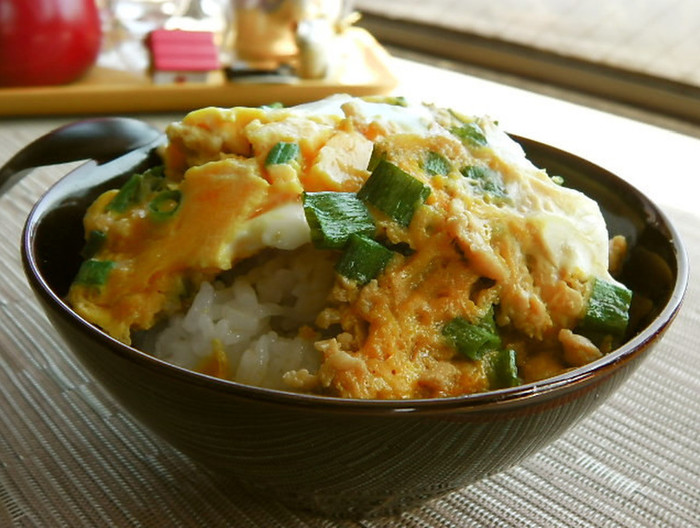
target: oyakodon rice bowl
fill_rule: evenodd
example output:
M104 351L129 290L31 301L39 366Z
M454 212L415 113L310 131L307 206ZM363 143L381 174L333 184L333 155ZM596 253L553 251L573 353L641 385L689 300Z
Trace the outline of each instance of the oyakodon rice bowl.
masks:
M659 342L679 310L688 279L688 262L677 232L655 204L623 180L588 161L530 139L517 138L536 164L562 176L565 185L596 199L611 234L622 234L629 245L618 279L634 291L627 330L619 347L594 361L549 378L497 390L436 398L367 400L262 388L221 379L181 368L118 341L76 313L67 301L67 294L81 262L105 241L99 233L87 237L93 242L78 255L85 243L82 227L87 207L107 189L121 186L134 172L150 174L132 181L151 181L164 159L147 146L107 163L86 163L65 176L39 199L27 219L20 246L27 279L48 315L77 358L103 387L135 418L192 459L222 478L221 488L234 495L238 484L289 506L335 516L356 518L394 513L509 468L541 449L603 403L627 378ZM187 311L200 283L212 282L225 289L280 249L256 251L255 259L244 258L228 271L209 270L206 278L191 270L181 283L183 296L175 295L154 322L158 326ZM194 142L192 151L206 150L211 157L246 146L230 120L212 119L209 127L200 122L200 143ZM188 213L184 198L177 209L177 191L156 199L148 220L164 234L171 220ZM124 262L94 259L103 252L93 253L92 280L98 283ZM286 218L300 209L291 204L289 214L279 214L278 229L257 231L254 224L247 223L247 235L284 232L284 227L302 224ZM289 332L278 318L270 318L270 328L284 337L315 338L316 328ZM129 185L112 208L139 211L129 198ZM530 360L517 349L518 377L526 375ZM192 247L178 241L166 255L192 254ZM124 232L136 223L114 211ZM405 246L393 247L403 258L412 255ZM319 252L336 261L340 249ZM372 284L391 273L391 262ZM206 111L193 114L191 122L211 114ZM340 292L335 275L330 295ZM199 245L212 247L200 231ZM264 246L273 246L277 237L266 238ZM408 315L412 306L399 297ZM474 154L489 157L489 147ZM502 343L513 344L508 335L501 335ZM210 207L206 220L219 211ZM294 299L286 298L281 304L289 306ZM496 169L504 165L491 158Z
M161 153L164 166L133 175L121 189L103 193L85 214L86 258L67 297L78 313L124 343L133 343L167 360L200 372L244 383L348 398L397 399L445 397L503 388L554 376L602 357L623 340L630 316L631 291L615 278L626 256L626 238L609 234L597 203L527 161L521 148L491 121L397 98L363 99L337 96L312 104L288 108L205 108L168 127L168 143Z

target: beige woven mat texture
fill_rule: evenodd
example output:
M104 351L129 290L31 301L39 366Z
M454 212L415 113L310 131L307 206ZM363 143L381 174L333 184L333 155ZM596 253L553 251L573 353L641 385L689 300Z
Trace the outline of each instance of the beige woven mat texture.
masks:
M18 256L21 227L31 205L49 183L65 172L65 167L39 170L0 199L0 432L0 526L5 527L328 527L535 527L683 527L700 526L700 377L700 286L692 279L685 306L664 341L619 391L595 413L550 446L512 470L480 482L398 517L359 522L338 522L295 513L273 503L259 500L238 489L221 489L188 460L157 439L127 416L81 369L42 314L25 281ZM700 262L700 216L669 211L686 240L692 262ZM3 126L2 160L32 138L31 123L20 129L25 136Z

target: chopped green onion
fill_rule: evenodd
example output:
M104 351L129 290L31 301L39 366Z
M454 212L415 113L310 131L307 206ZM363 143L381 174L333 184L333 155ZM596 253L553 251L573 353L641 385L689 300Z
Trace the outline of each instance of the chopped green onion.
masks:
M368 163L367 171L373 172L381 160L386 160L387 155L386 152L379 147L374 143L370 159Z
M298 143L288 142L278 142L269 152L265 162L266 167L267 166L271 165L286 164L298 158L300 151Z
M103 231L97 230L92 230L88 235L85 245L80 253L83 258L90 258L97 254L103 246L106 240L107 236Z
M489 196L493 198L505 198L507 195L501 176L498 172L493 170L488 167L475 165L471 165L462 168L460 171L464 177L468 178L475 187L481 194Z
M518 374L517 359L515 350L511 349L496 350L485 358L488 378L491 390L516 386L522 384Z
M163 187L164 177L164 166L160 165L155 167L150 168L142 174L141 193L142 197L144 197L149 193L159 190Z
M478 323L474 324L461 317L457 317L446 324L443 328L442 333L453 345L461 354L473 360L479 360L486 352L500 347L501 341L496 329L492 314L486 317Z
M90 286L100 286L105 284L110 273L115 266L114 261L102 261L94 259L88 259L83 262L80 267L74 283Z
M144 177L152 177L158 179L162 179L165 175L165 169L164 165L159 165L152 167L148 168L143 174Z
M584 332L619 337L625 333L629 319L629 312L632 296L631 290L618 283L614 283L596 277L590 296L587 309L581 324L581 328Z
M110 203L106 206L106 210L118 213L123 213L131 206L138 202L139 194L142 178L141 174L133 174L120 189Z
M478 147L485 147L488 143L487 139L483 130L477 122L469 122L457 127L453 127L451 130L452 134L458 137L463 141L467 141L470 145Z
M381 160L377 165L368 179L357 194L360 199L372 205L395 220L401 225L407 227L410 223L416 210L427 198L431 193L430 187L411 175L389 162Z
M149 203L148 208L150 216L153 220L161 221L170 218L176 213L180 206L182 198L182 193L178 190L165 190L156 195L154 199Z
M340 249L344 247L350 235L354 233L370 236L374 234L376 228L372 217L365 203L358 199L356 193L346 192L314 192L303 194L303 203L305 215L311 230L311 238L316 248L324 249Z
M374 240L362 235L353 234L349 236L347 245L336 266L338 273L363 285L380 275L393 257L395 253Z
M381 104L385 104L395 106L400 106L404 107L408 106L407 99L403 96L392 96L379 95L375 96L367 96L363 98L366 102L370 103Z
M162 165L150 168L142 174L133 174L121 188L110 203L106 206L106 210L118 213L124 213L132 206L141 202L150 194L157 191L163 187L164 177L164 167Z
M424 164L424 168L426 172L432 175L447 175L451 169L451 164L446 158L439 153L434 151L429 151Z
M390 105L406 107L407 106L407 101L405 97L403 96L395 96L391 97L386 97L380 102L383 102Z

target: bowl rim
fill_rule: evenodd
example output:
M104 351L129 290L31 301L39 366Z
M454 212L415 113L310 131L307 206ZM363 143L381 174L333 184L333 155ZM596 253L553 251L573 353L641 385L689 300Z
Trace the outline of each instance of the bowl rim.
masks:
M527 403L533 399L567 393L579 389L607 376L645 351L651 342L665 332L679 311L686 291L689 278L689 266L688 257L678 232L666 214L644 194L622 178L587 160L552 146L520 136L512 136L518 141L525 142L559 156L563 156L605 177L608 181L629 191L642 203L648 219L652 217L668 232L676 263L675 282L667 303L659 313L647 326L625 343L605 356L583 366L571 369L552 377L519 386L491 391L440 398L412 399L355 399L294 392L248 385L203 374L173 364L116 340L79 316L52 289L39 271L34 244L35 232L42 218L44 201L51 192L67 175L57 181L36 201L27 218L22 232L20 252L26 275L33 290L66 322L118 355L147 369L158 371L160 375L173 377L185 383L202 389L230 394L240 399L252 400L289 407L301 407L316 410L369 415L404 414L430 415L452 413L466 413L504 409ZM72 170L71 174L92 163L88 162Z

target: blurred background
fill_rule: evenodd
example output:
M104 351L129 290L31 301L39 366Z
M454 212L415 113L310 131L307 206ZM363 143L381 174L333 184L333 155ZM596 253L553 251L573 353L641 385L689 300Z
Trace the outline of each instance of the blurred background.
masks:
M435 0L428 2L416 0L355 0L356 7L365 13L372 15L371 22L376 25L380 19L407 22L481 37L496 42L506 42L562 56L646 74L700 87L700 3L695 0L607 0L603 2L568 0ZM455 52L464 59L475 59L462 50L445 50ZM412 45L421 46L420 40Z
M700 0L607 0L603 2L575 0L230 0L49 0L64 6L96 2L103 39L93 74L79 80L80 84L155 83L153 50L147 47L148 36L156 29L210 32L215 38L220 64L207 79L231 81L230 68L273 69L291 58L294 80L317 80L327 85L363 84L367 90L388 86L382 82L391 72L373 67L384 58L374 47L375 58L367 62L365 49L352 54L354 41L344 48L345 55L332 46L333 37L352 25L367 31L394 56L419 61L567 99L675 128L697 135L700 118ZM15 48L26 55L27 36L17 31ZM0 8L0 30L22 25L7 19ZM23 0L0 0L4 5L27 6ZM39 55L47 61L45 45L36 39ZM6 96L8 113L15 108L15 102ZM66 64L52 59L52 65Z
M691 122L700 123L700 3L696 0L608 0L601 2L574 0L414 0L355 0L355 7L363 13L362 23L383 43L448 61L447 67L474 66L481 75L508 74L520 79L540 82L542 87L562 87L583 94L590 94Z

